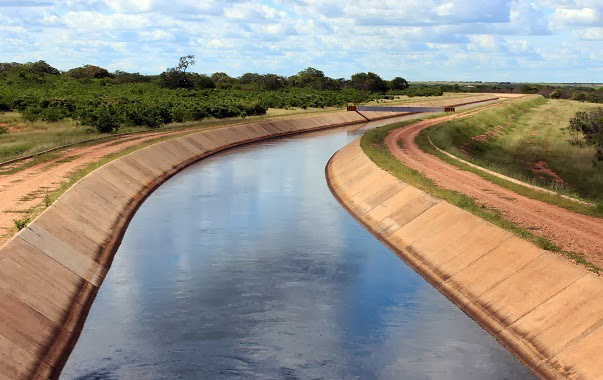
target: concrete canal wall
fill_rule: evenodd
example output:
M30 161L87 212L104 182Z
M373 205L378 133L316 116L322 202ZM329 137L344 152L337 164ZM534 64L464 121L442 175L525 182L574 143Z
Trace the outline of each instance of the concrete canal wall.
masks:
M47 210L0 248L0 379L57 378L76 342L90 307L111 264L115 252L130 220L141 203L154 189L170 177L187 166L207 156L234 146L273 137L359 123L398 115L390 113L373 113L338 112L332 113L234 125L191 134L152 145L104 165L75 184ZM451 105L468 100L463 98L438 101L442 105ZM477 101L486 97L473 96L469 100Z
M428 281L495 337L539 376L548 379L603 379L603 280L596 275L530 243L459 208L410 186L381 169L364 154L357 139L335 154L327 166L326 175L332 192L354 217Z

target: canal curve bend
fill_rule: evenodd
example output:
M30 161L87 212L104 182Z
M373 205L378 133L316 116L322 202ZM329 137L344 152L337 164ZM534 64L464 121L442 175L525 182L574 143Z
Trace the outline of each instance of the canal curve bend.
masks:
M546 251L468 212L406 184L376 165L363 151L360 145L360 139L356 139L334 155L327 165L326 174L331 191L356 219L444 295L456 304L526 364L533 372L546 379L598 379L603 377L603 363L601 353L603 338L603 282L599 276L560 257L552 252Z

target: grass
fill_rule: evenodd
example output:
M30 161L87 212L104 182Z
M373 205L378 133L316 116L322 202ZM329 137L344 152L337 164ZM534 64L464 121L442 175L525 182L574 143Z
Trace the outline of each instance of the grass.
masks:
M538 236L506 219L499 210L491 208L479 203L475 199L461 193L439 187L434 182L417 171L403 164L393 156L385 145L384 140L391 130L404 127L417 121L416 120L392 124L368 131L361 137L361 146L364 152L380 167L404 182L412 186L461 208L518 236L535 244L543 249L559 253L599 274L600 268L589 262L579 253L564 251L550 241L542 237Z
M597 210L603 208L603 167L593 167L594 148L572 145L569 141L570 137L567 128L570 119L577 111L595 107L598 105L567 100L546 100L542 97L529 101L487 111L466 119L447 122L422 133L429 135L436 146L462 159L513 178L596 204L594 208L576 208L554 196L542 196L536 191L532 193L540 199L580 212L602 216ZM551 170L562 179L562 183L555 181L553 176L536 172L532 168L537 162L545 162ZM477 136L504 124L498 135L484 141L476 141L472 138ZM422 143L421 146L428 150L427 144Z

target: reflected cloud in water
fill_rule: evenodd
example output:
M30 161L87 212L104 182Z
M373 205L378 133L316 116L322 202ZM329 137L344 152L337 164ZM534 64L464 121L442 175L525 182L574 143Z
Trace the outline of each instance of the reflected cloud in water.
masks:
M346 213L329 192L324 177L324 166L332 154L352 138L345 128L245 146L201 161L169 180L148 198L133 219L90 314L86 326L62 376L66 379L245 378L270 379L344 378L425 379L531 378L531 374L478 326L432 288Z

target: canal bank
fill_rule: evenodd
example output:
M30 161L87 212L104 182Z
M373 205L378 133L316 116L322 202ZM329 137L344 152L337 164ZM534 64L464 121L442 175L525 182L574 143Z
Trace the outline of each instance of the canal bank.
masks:
M203 158L232 147L269 138L366 122L367 119L391 118L392 114L339 112L332 114L236 125L192 134L152 145L104 165L75 184L42 214L0 248L0 373L8 379L35 378L57 378L76 342L91 305L111 265L115 251L119 245L129 221L145 198L162 183L184 168ZM454 105L457 101L451 99L441 105ZM473 100L488 98L477 96Z
M380 168L365 155L357 139L336 153L327 165L326 174L331 191L355 218L436 288L481 325L543 379L590 379L603 377L603 363L600 358L601 344L603 335L601 298L603 294L603 283L598 276L532 244L467 212L409 186Z

